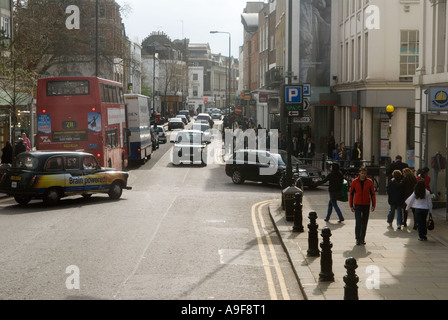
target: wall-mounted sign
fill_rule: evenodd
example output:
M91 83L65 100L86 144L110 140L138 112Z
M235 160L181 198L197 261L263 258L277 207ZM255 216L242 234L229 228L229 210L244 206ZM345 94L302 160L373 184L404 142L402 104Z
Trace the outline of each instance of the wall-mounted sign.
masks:
M438 87L440 88L430 88L429 107L429 111L448 111L448 88L444 88Z

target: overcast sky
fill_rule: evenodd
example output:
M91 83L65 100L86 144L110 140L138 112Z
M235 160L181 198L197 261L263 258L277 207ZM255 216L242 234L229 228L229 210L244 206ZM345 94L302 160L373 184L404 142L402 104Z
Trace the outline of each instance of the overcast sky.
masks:
M243 43L243 26L241 23L241 16L248 0L133 0L116 0L119 5L127 4L132 8L123 18L127 35L131 40L138 36L139 44L154 31L162 31L168 35L171 40L187 38L190 39L190 43L209 43L212 53L221 53L228 57L229 49L229 38L227 34L210 34L211 30L230 32L231 36L232 55L237 59L239 54L239 48Z

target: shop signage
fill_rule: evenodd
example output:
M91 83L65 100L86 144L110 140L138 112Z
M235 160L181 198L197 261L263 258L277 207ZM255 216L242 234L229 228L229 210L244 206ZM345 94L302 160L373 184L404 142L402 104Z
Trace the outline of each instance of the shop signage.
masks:
M445 88L441 87L436 87L438 88L430 88L429 107L429 111L448 111L448 89L446 86Z

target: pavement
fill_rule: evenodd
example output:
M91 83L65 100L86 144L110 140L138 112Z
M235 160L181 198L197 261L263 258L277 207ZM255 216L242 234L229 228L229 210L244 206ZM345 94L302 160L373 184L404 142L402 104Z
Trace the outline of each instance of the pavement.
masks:
M270 213L301 286L304 295L307 300L345 300L344 277L348 274L345 265L347 258L355 258L357 263L356 274L359 278L357 291L359 300L448 300L448 224L446 208L434 209L435 230L428 231L428 241L419 241L417 231L413 229L412 213L408 221L408 227L397 230L396 219L390 228L386 220L389 209L386 195L377 195L377 206L374 212L370 214L366 236L366 245L355 245L355 220L347 202L337 202L346 220L338 224L338 218L334 209L330 221L324 222L329 198L328 192L324 199L321 192L305 189L303 200L303 222L304 232L293 232L294 221L287 221L281 203L281 193L269 206ZM320 233L325 226L331 230L331 268L334 275L334 281L319 281L321 269L321 257L307 257L309 214L312 210L317 213L319 251L323 238ZM327 189L324 185L319 189Z

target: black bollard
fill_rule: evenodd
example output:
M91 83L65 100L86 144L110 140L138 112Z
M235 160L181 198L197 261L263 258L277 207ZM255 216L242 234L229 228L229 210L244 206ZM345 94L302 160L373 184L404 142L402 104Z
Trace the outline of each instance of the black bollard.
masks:
M299 191L295 193L294 212L294 221L293 232L304 232L303 222L302 209L303 207L302 202L303 198L303 194L302 190L299 189Z
M318 247L318 224L316 224L317 214L317 213L313 211L309 213L310 224L309 222L308 227L309 230L308 235L308 243L309 247L307 251L307 256L314 257L316 257L320 255Z
M322 248L321 253L321 271L319 274L319 281L334 281L334 275L332 271L332 253L331 249L333 245L330 241L331 231L328 227L323 227L321 235L323 237L323 241L321 242L320 247Z
M356 275L355 270L356 270L358 266L355 258L351 257L347 259L344 266L347 270L347 274L343 277L343 280L345 284L344 289L344 300L359 300L358 293L358 288L357 284L359 281L359 277Z

